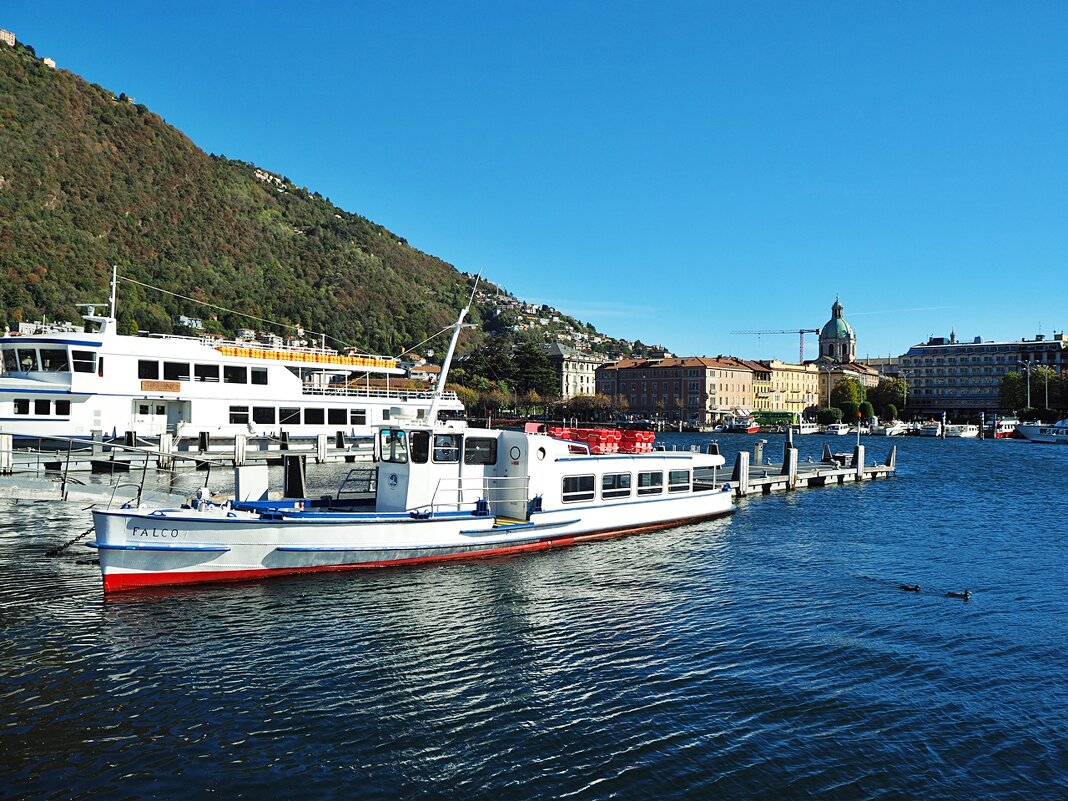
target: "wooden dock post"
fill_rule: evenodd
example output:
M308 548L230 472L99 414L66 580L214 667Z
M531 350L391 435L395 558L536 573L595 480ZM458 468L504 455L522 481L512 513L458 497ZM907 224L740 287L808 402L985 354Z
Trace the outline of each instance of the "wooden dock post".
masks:
M766 440L761 439L756 442L753 451L753 464L758 465L763 464L763 450Z
M732 476L732 481L736 482L736 496L743 497L748 494L749 486L749 453L746 451L740 451L737 456Z
M798 460L799 452L797 448L789 447L786 451L781 473L787 476L787 482L786 487L791 490L796 488L798 472Z
M247 458L247 436L242 434L237 434L234 438L234 451L233 462L235 467L239 467L244 466Z
M157 468L161 470L169 470L173 466L174 458L171 454L173 447L173 435L168 433L161 433L159 438L157 460Z
M288 454L283 457L284 463L284 484L283 497L288 498L303 498L307 497L306 480L306 463L304 454Z
M853 466L855 469L855 481L863 481L865 477L864 471L865 449L865 445L857 445L854 450L853 457Z
M10 434L0 434L0 474L9 475L13 472L13 436Z
M315 460L317 464L321 464L327 462L327 454L328 436L325 434L318 434L316 438L316 451Z

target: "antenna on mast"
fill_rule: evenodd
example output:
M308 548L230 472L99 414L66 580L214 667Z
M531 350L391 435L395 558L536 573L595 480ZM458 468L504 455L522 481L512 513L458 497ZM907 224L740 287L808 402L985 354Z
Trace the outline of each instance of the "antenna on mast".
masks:
M111 281L110 310L110 316L114 321L116 312L116 299L117 277L117 265L113 265L113 273Z

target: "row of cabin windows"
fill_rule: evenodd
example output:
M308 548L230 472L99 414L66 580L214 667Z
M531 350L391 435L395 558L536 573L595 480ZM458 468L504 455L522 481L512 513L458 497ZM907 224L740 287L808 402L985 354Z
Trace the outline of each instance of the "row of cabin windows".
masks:
M266 367L249 367L232 365L222 365L212 364L194 364L190 373L190 363L182 362L162 361L162 379L168 381L189 381L192 374L193 381L219 383L221 372L222 383L264 385L268 385L268 372ZM138 379L157 380L161 378L161 362L154 360L138 360Z
M34 416L47 416L53 413L59 416L69 416L71 411L71 402L67 400L60 400L52 401L45 399L14 399L14 415L31 415L31 409Z
M434 434L432 438L430 433L425 431L407 431L387 429L380 433L381 454L383 462L425 464L431 460L435 463L458 463L462 457L464 465L492 465L497 463L497 439L490 437L465 437L460 434Z
M569 503L595 500L596 477L591 474L564 477L562 487L562 502ZM631 496L633 475L629 473L610 473L601 476L601 499L613 499ZM664 492L664 471L644 471L637 474L636 491L638 496L658 495ZM668 470L667 492L672 493L689 492L691 488L690 470Z
M70 372L73 365L73 372L90 373L97 371L97 358L95 352L82 350L71 350L69 360L67 348L52 348L8 347L3 349L3 367L5 372L30 372L34 371L53 372ZM100 359L100 368L102 372L103 359Z
M229 409L229 423L234 424L246 424L250 422L263 425L279 424L284 425L329 425L335 426L356 425L364 425L368 422L366 409L357 408L283 407L244 406L232 405ZM388 419L388 411L383 411L384 419Z

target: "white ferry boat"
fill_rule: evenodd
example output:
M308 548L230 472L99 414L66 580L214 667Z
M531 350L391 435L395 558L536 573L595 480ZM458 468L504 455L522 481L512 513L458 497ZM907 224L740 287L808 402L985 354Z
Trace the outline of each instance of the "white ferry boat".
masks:
M920 436L931 437L942 437L942 423L938 421L928 421L921 426L919 430Z
M1034 442L1052 444L1068 444L1068 417L1051 425L1039 422L1033 423L1021 423L1016 426L1016 431L1029 440Z
M377 427L375 496L369 507L339 491L336 496L292 501L236 500L220 506L200 501L178 509L127 508L95 511L93 517L105 593L149 586L263 578L276 575L385 566L530 551L666 528L733 512L730 487L717 482L717 470L725 463L721 455L692 452L591 453L590 444L553 437L548 433L456 427L452 422L438 422L433 405L425 423L397 419ZM451 358L459 322L449 352Z
M945 438L977 438L979 431L978 426L973 424L951 424L946 424L945 433Z
M824 433L828 435L833 435L840 436L849 434L851 429L849 425L844 423L832 423L824 427Z
M179 438L244 435L306 437L341 432L354 437L372 435L372 427L388 421L391 408L420 419L428 411L434 392L390 388L389 380L405 373L396 359L366 355L345 355L325 347L287 347L251 341L225 341L209 337L121 335L116 331L114 281L109 315L98 315L92 305L84 316L87 330L78 331L72 326L45 326L29 336L6 333L0 340L3 373L0 377L0 431L21 438L44 438L43 447L60 447L65 438L89 438L97 431L110 440L131 431L144 438L167 433ZM438 405L442 417L463 418L463 407L454 393L443 393Z
M820 427L818 423L812 421L802 420L800 422L794 423L789 426L790 431L795 435L815 434L820 432Z

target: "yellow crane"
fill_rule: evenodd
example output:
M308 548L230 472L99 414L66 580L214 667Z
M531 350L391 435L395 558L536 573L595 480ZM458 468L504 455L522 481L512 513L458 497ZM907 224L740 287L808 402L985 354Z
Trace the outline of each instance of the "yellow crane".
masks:
M799 357L802 364L805 360L805 333L819 333L820 329L763 329L761 330L743 330L731 331L730 334L747 335L786 334L798 334L800 338Z

